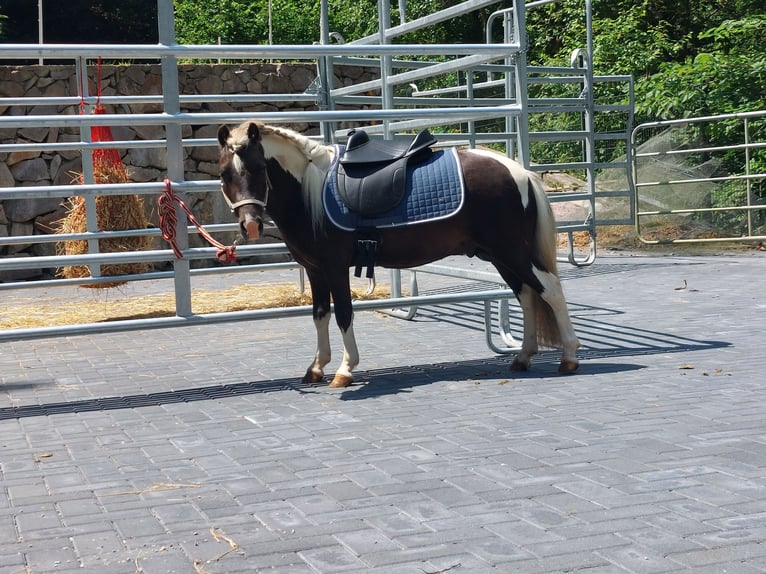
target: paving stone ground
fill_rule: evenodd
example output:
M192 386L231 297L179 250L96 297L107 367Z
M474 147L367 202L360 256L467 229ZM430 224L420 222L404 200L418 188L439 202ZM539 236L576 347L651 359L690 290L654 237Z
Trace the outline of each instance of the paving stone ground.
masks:
M590 268L561 270L575 326L583 344L581 370L572 376L556 376L557 353L545 351L525 375L508 372L509 356L498 356L484 344L482 305L471 302L423 308L411 322L372 312L357 313L356 329L362 356L355 387L336 389L299 383L315 349L313 327L307 317L148 331L0 343L0 573L309 573L364 572L394 574L453 573L766 573L766 353L764 347L766 258L760 253L721 256L603 256ZM340 354L340 339L333 329L334 367ZM3 305L13 305L16 294L2 291ZM242 281L243 275L214 281Z

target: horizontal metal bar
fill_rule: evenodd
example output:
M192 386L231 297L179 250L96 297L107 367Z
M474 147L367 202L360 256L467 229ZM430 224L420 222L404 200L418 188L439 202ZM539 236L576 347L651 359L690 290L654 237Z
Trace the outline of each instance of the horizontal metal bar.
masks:
M385 41L388 41L399 36L427 27L431 27L438 23L457 17L490 5L498 3L501 0L469 0L425 16L384 30ZM373 34L356 40L350 43L356 45L366 45L375 44L380 41L380 34Z
M499 111L498 107L491 107L483 108L487 111L482 115L462 115L455 112L450 115L440 116L442 115L429 116L430 119L417 119L394 122L389 122L388 126L393 131L400 131L416 129L433 126L441 126L452 125L474 120L490 119L499 117L502 118L521 113L520 106L512 105L502 106L502 112ZM369 133L382 133L383 127L380 125L376 126L367 126L363 129ZM440 139L449 139L451 134L437 134ZM339 135L345 136L348 130L340 130ZM458 134L462 138L466 138L466 134ZM480 134L476 134L476 139L480 139ZM492 136L496 137L500 134L491 134Z
M339 121L366 121L388 119L401 119L421 117L444 117L457 113L478 116L486 116L491 109L487 107L475 107L455 108L448 107L439 109L342 110L298 110L282 112L245 112L154 114L94 114L72 115L0 116L0 128L21 128L44 125L51 127L91 126L104 125L112 126L149 125L183 125L207 123L216 124L229 122L238 123L250 120L257 120L265 122L281 122L289 124L304 122ZM513 111L517 106L497 106L495 112L496 116Z
M560 203L570 201L588 201L591 196L587 189L584 186L582 191L555 191L548 193L548 198L550 203Z
M414 95L407 97L395 97L393 100L393 106L409 107L426 106L437 106L441 107L448 106L454 107L463 106L483 106L487 107L501 105L509 105L516 104L519 100L510 98L481 98L475 97L470 99L463 97L422 97ZM346 104L383 106L382 105L380 96L347 95L335 99L336 104ZM454 93L454 90L448 90L443 93Z
M663 245L682 244L719 243L763 241L766 240L766 235L730 236L731 237L708 238L682 239L668 239L650 240L645 238L639 234L638 237L641 242L648 245Z
M521 48L508 44L506 50L488 54L471 55L446 62L433 63L429 67L412 70L388 76L386 83L391 86L414 82L419 79L430 78L435 75L444 74L454 71L467 69L496 59L505 57ZM377 79L331 90L330 95L335 98L381 88L383 80Z
M667 215L685 215L699 213L708 213L727 212L731 211L736 212L743 212L766 211L766 205L744 205L740 206L719 207L699 208L674 209L650 211L639 211L636 213L637 217ZM639 197L639 202L642 200Z
M539 107L541 112L572 112L576 111L583 112L586 110L586 101L578 97L567 98L561 97L559 98L528 98L528 104L531 112L537 112Z
M681 180L654 181L652 182L636 182L635 184L636 188L645 187L656 187L662 185L677 185L703 183L713 183L729 181L745 180L755 180L766 179L766 173L761 174L741 175L734 175L705 178L693 178Z
M121 141L115 140L116 141L94 142L76 141L52 143L34 143L30 142L18 144L0 144L0 152L10 153L14 152L25 151L54 152L59 151L74 150L121 149L131 149L160 148L168 146L166 140L125 140Z
M590 136L588 132L581 130L573 130L571 131L559 131L537 132L529 132L529 140L534 142L545 141L559 142L566 141L581 141Z
M483 54L495 53L506 48L504 44L392 44L379 45L357 43L339 44L269 45L191 45L177 44L169 45L155 44L151 45L141 44L15 44L3 44L0 59L50 59L103 58L123 61L127 59L159 59L170 57L181 59L262 59L313 60L326 56L361 55L437 55Z
M157 228L147 228L145 229L134 229L114 231L107 231L72 233L56 233L32 235L17 235L6 237L0 237L0 246L37 243L56 243L66 241L106 240L125 237L148 236L154 237L162 234L161 230ZM239 226L235 222L225 224L214 224L206 225L205 229L210 233L239 231ZM187 226L187 232L191 234L200 233L196 226Z
M63 97L0 97L0 105L9 106L32 106L45 105L68 106L79 106L83 100L88 105L95 105L99 103L105 105L132 104L163 104L163 95L139 95L111 96L101 95L103 96ZM196 95L179 95L179 100L182 104L218 102L235 103L260 103L305 101L310 102L316 101L316 95L304 93L294 94L218 94Z
M537 85L541 84L548 85L554 84L579 83L583 83L583 77L575 76L565 76L543 77L533 76L528 78L528 84L533 85Z
M450 93L463 92L467 92L468 86L464 84L454 86L445 88L433 89L418 91L413 93L413 97L424 97L434 95L440 95ZM498 79L500 80L495 80L480 82L474 82L471 86L474 91L505 86L506 80L504 79Z
M175 275L175 271L155 271L137 274L126 274L97 277L65 279L61 278L46 280L25 281L9 283L0 283L0 291L10 290L89 285L95 286L106 283L172 279ZM213 267L193 269L189 271L191 276L203 275L241 273L245 272L288 269L300 269L300 265L293 261L277 263L262 263L250 265L240 265L223 267Z
M734 144L723 146L715 146L692 148L673 150L666 150L654 152L637 152L635 155L636 158L650 158L698 153L704 153L718 151L724 151L741 150L766 148L766 142L751 142L749 143Z
M590 231L595 226L592 222L592 218L588 217L585 222L560 222L557 226L557 233L566 233L582 231Z
M0 271L12 269L38 269L79 265L119 264L131 262L144 262L149 263L169 261L176 259L171 249L165 250L130 251L115 253L107 253L55 256L15 257L0 258ZM285 253L285 247L283 243L248 245L239 246L237 249L239 253L280 254ZM184 259L192 260L215 259L217 248L188 248L182 251Z
M664 120L651 122L647 122L640 124L634 128L633 132L634 136L638 132L645 129L661 127L666 127L696 123L726 121L724 120L739 119L744 120L754 118L766 117L766 110L760 110L758 111L733 113L672 120Z
M160 194L166 191L165 182L147 182L143 183L91 184L56 185L46 186L12 187L0 188L0 201L11 199L36 198L62 198L83 195L101 195L105 196L126 195L137 195ZM216 180L207 180L176 182L172 182L174 192L194 193L216 191L220 188L220 181Z
M204 325L301 316L310 316L313 310L311 305L194 315L184 317L176 316L75 325L24 329L11 329L0 332L0 342L29 340L38 338L63 337L90 334L102 334L133 330L145 330ZM515 297L510 289L497 289L465 293L452 293L372 300L354 301L353 306L354 311L385 309L415 305L437 305L464 302L504 299Z

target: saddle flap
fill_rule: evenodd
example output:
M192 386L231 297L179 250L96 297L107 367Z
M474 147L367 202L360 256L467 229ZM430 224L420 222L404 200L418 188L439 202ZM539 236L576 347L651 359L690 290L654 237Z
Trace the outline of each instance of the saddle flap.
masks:
M384 213L400 203L406 191L406 159L403 158L370 172L366 165L353 164L347 165L339 165L337 177L338 192L343 201L351 211L367 216L374 216Z

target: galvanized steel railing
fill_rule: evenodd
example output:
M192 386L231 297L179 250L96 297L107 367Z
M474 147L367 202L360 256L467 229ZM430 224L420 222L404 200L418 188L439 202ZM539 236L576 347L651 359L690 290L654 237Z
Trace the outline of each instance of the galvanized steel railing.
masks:
M492 17L503 21L505 42L467 45L389 44L390 39L423 26L495 3L499 0L468 0L427 18L392 26L382 18L380 34L345 44L333 44L333 36L327 32L327 0L322 0L322 44L309 46L255 45L225 46L189 46L175 44L172 0L158 0L160 45L1 45L0 59L78 60L78 74L83 75L85 58L156 59L162 63L162 96L103 96L100 103L163 103L163 113L128 114L0 116L0 129L39 126L79 128L81 141L69 143L19 143L0 145L0 152L38 150L50 152L76 148L83 156L83 185L0 188L0 200L40 197L85 196L94 213L94 196L132 194L156 196L166 189L163 183L94 185L91 149L102 148L163 147L167 149L167 175L178 194L218 192L218 181L184 181L183 147L217 145L214 139L183 139L181 131L184 125L235 123L254 118L279 123L319 122L328 141L344 137L335 127L339 122L381 122L369 131L387 135L416 127L465 123L470 126L468 133L445 135L446 139L472 144L507 141L509 150L531 169L585 168L589 180L587 192L555 197L553 201L586 200L591 204L591 215L583 222L565 222L560 229L570 235L569 261L580 266L591 263L595 257L595 171L600 168L593 155L593 142L600 137L621 137L593 133L593 75L587 55L591 53L590 0L585 0L585 17L588 23L588 45L579 64L571 68L535 70L541 74L560 75L555 81L579 82L583 87L579 97L567 100L531 101L527 99L527 83L530 79L525 60L526 37L524 5L518 3ZM176 260L171 249L140 252L98 253L98 239L136 234L158 235L159 230L98 231L94 215L89 213L88 232L80 234L0 238L0 245L82 239L89 241L88 255L0 259L0 270L90 265L92 278L29 283L23 286L64 285L173 277L176 300L176 318L0 332L0 340L240 320L305 313L307 309L221 313L208 316L194 315L191 302L191 276L220 272L216 269L191 269L190 260L215 258L215 249L188 247L188 236L192 231L179 207L176 233L185 258ZM303 94L259 94L186 96L178 94L178 59L221 59L309 60L318 62L318 88ZM218 100L245 102L292 101L316 102L318 111L202 113L181 112L182 103ZM527 154L529 140L572 138L583 142L584 157L571 165L534 166ZM474 73L486 73L488 82L458 87L459 96L417 90L410 96L395 95L394 87L463 69L471 79ZM165 127L166 139L145 141L91 142L90 126L159 125ZM528 134L528 114L574 111L583 114L584 128L574 134ZM332 86L332 66L367 62L380 67L381 79L333 90L322 86ZM139 275L99 277L99 265L120 262L172 262L174 271L154 272ZM0 98L0 105L80 105L81 98ZM590 253L580 260L571 251L571 233L586 229L593 239ZM241 246L238 252L248 254L285 253L283 244ZM388 308L405 304L396 285L391 302L359 302L357 309ZM476 122L498 118L506 122L505 133L479 133ZM497 76L507 89L504 97L477 97L476 92L492 84ZM483 294L455 294L462 300L506 299L511 292L494 290ZM406 299L406 306L452 301L452 297L429 298ZM404 56L441 56L440 62L405 61ZM293 266L289 263L240 267L236 271ZM211 231L233 231L235 224L208 225ZM365 105L372 109L335 109L337 104ZM526 5L533 8L556 0L545 0ZM90 105L96 102L87 92L82 99ZM0 289L19 288L19 284L0 284ZM370 90L380 90L380 96L362 95ZM394 74L394 66L408 69ZM623 76L606 80L627 81ZM387 8L389 2L381 0L381 8Z
M636 191L636 209L635 226L640 239L646 244L700 243L764 240L766 236L766 203L755 194L756 184L766 189L766 157L762 153L760 163L753 162L753 151L766 149L766 110L760 111L644 123L635 128L632 135L634 154L633 167ZM712 129L720 133L727 131L732 144L714 145L707 143L706 133ZM680 228L688 228L690 236L679 238ZM662 141L650 147L652 139Z

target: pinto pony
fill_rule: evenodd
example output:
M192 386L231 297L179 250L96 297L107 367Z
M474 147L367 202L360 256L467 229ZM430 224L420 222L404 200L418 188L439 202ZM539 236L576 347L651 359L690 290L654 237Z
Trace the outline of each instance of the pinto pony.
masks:
M461 206L449 217L395 227L383 227L377 230L379 238L375 265L391 268L410 268L454 255L475 256L492 263L517 297L523 312L523 336L521 348L511 363L511 371L527 371L539 345L563 348L558 373L572 373L579 367L576 351L579 344L571 323L557 271L555 221L540 178L505 156L487 150L461 149L456 152L464 183ZM324 182L339 153L339 147L325 145L291 130L252 120L231 129L225 125L219 128L221 190L238 220L243 237L254 240L262 234L264 213L267 209L295 260L306 269L313 296L313 319L317 334L317 351L305 374L304 382L320 383L331 356L329 329L332 299L344 346L343 359L329 386L342 388L353 383L353 370L360 361L354 333L349 268L354 265L357 237L354 232L339 228L327 217L322 198Z

